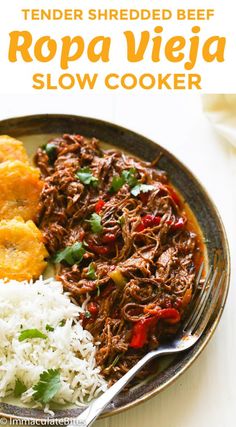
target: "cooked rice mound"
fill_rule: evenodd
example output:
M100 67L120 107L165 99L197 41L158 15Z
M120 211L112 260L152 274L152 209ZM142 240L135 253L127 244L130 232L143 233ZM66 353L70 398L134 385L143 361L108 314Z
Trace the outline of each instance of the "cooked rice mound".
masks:
M16 160L14 161L7 161L0 164L0 219L11 219L17 216L21 216L24 220L35 219L37 212L40 195L43 185L42 181L40 179L40 173L38 169L29 166L21 161Z
M4 220L0 221L0 278L14 279L20 281L38 278L45 268L47 264L45 260L48 254L43 242L42 234L36 226L31 220L25 222L20 218L16 218L11 220Z
M0 138L0 163L10 160L12 161L17 160L19 160L23 162L28 164L29 160L25 149L22 142L15 139L6 135L1 135Z
M13 394L17 381L22 382L26 390L20 397L21 402L25 404L31 403L37 407L42 407L41 403L34 399L34 392L33 388L38 382L42 373L50 369L58 369L60 373L60 387L53 399L44 409L49 412L48 405L52 403L64 404L69 402L80 405L91 400L107 388L107 384L100 374L100 370L96 365L95 355L96 349L92 336L88 331L84 330L79 319L80 314L84 311L84 307L80 307L71 302L67 294L64 294L62 284L52 279L45 280L41 278L33 283L11 281L7 283L0 279L0 339L1 343L0 354L0 402L6 397ZM46 339L36 338L19 341L20 332L34 327L46 335Z

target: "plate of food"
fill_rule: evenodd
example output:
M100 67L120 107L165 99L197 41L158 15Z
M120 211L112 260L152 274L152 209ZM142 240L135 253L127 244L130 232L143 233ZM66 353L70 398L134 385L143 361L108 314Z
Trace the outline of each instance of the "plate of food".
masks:
M192 348L174 357L164 357L148 365L123 392L119 394L105 410L104 416L111 415L133 406L158 393L182 374L200 354L212 335L219 321L226 301L230 272L228 244L223 225L217 210L202 186L188 169L164 148L142 136L116 125L90 118L64 115L39 115L10 119L0 122L0 371L0 415L9 418L43 420L49 416L53 418L76 418L88 404L118 380L148 352L175 335L193 298L195 279L201 265L219 267L226 272L221 284L220 301L203 335Z

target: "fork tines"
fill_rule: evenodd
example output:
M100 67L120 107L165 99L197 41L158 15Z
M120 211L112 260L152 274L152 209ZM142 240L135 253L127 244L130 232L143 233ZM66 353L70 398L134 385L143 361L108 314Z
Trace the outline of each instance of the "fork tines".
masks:
M204 279L203 276L204 266L202 262L196 280L196 285L193 298L193 309L190 315L186 320L183 326L183 332L192 335L194 334L199 335L203 332L209 321L211 316L216 308L220 293L221 286L223 282L225 276L225 272L220 272L218 268L214 270L212 265L209 269ZM203 279L203 283L201 289L199 288L199 284ZM198 296L194 298L199 290L200 290ZM204 315L204 310L206 312Z

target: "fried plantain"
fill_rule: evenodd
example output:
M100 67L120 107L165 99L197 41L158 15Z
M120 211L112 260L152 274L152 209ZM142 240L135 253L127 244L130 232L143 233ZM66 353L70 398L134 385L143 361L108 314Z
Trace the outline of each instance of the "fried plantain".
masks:
M0 163L10 160L19 160L23 162L28 164L29 163L29 159L25 149L22 142L11 137L6 135L0 135Z
M39 170L28 165L20 161L17 160L13 161L7 161L0 164L0 219L11 219L17 216L21 216L25 221L30 219L34 220L37 214L38 205L41 191L43 187L43 183L40 179L40 174Z
M37 279L47 266L45 259L48 255L48 253L44 245L42 234L36 226L31 220L24 222L22 218L18 217L10 220L4 220L0 221L0 278L4 278L17 280L21 281L24 280Z

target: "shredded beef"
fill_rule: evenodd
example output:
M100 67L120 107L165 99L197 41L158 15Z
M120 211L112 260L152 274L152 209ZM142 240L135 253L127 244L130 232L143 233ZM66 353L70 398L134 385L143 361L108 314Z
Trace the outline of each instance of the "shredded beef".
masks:
M93 335L98 344L97 359L104 375L112 382L118 379L150 349L157 346L162 337L175 332L178 326L164 320L159 320L154 330L150 331L147 342L139 349L134 349L130 345L134 325L139 321L150 317L144 308L151 304L162 309L174 307L182 317L186 303L186 292L191 292L194 282L197 258L199 250L199 238L190 224L181 199L169 182L165 172L161 171L153 164L136 159L117 150L102 150L97 139L87 139L79 135L65 135L50 142L54 148L54 159L47 155L45 147L39 148L35 156L35 162L40 169L44 183L38 216L38 224L43 232L46 246L52 257L61 250L78 242L82 242L86 251L81 262L73 265L61 262L58 276L65 288L81 304L89 295L90 300L87 306L89 316L83 318L83 324ZM120 177L124 171L131 171L137 183L152 186L150 190L132 196L132 184L127 179L117 191L111 191L113 178ZM97 213L101 217L102 233L94 233L88 221L100 202L101 208ZM93 178L97 180L97 185L87 185L75 176L77 172L86 167L90 169ZM118 270L125 280L120 286L110 277L110 273ZM92 262L96 277L88 278L88 269ZM89 311L92 302L97 309Z

